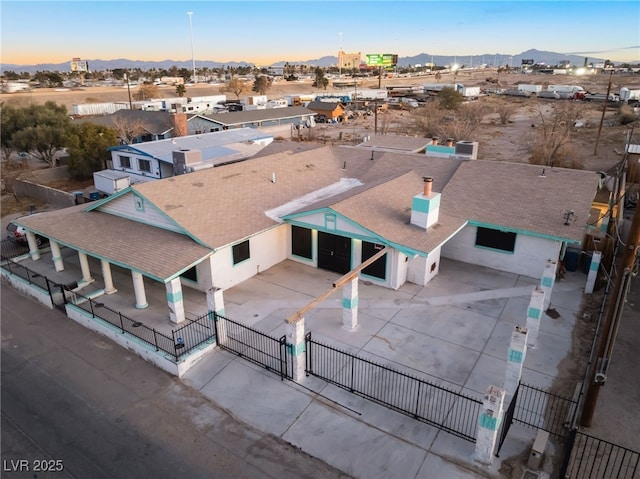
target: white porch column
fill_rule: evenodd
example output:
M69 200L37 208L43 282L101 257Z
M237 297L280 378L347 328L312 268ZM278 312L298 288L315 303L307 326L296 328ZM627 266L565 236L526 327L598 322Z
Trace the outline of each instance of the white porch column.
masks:
M585 287L585 293L589 294L593 293L598 272L602 257L602 252L593 252L592 258L589 270Z
M528 335L527 344L532 347L535 347L537 339L541 318L543 313L546 293L540 286L536 286L536 288L532 291L531 298L527 311L527 318L526 327L528 331Z
M52 259L54 266L56 272L60 272L64 270L64 265L59 244L56 241L50 240L50 244Z
M225 311L223 294L223 290L221 288L213 287L208 289L206 293L208 311L212 311L221 316L225 316Z
M505 395L505 389L490 385L484 398L478 421L478 428L474 456L474 460L486 465L491 465L494 457L494 452L498 431L502 421L503 413L503 407Z
M184 302L180 278L175 278L165 284L167 298L169 309L170 321L173 323L178 324L185 320Z
M556 277L557 261L551 260L547 260L541 280L540 285L545 293L545 299L543 307L543 310L547 310L550 304L552 291L555 281Z
M359 300L358 295L358 274L355 277L343 286L343 298L342 302L343 308L343 328L353 332L358 326L358 304Z
M110 263L105 260L101 260L101 268L104 281L104 292L108 295L117 292L113 284L112 276L111 272Z
M133 283L136 302L135 307L138 309L144 309L148 307L148 304L146 300L146 295L143 277L142 274L135 271L131 272Z
M523 366L525 360L527 347L527 339L528 331L526 327L516 325L512 334L511 342L507 354L507 362L504 385L506 396L513 397L517 389L521 378Z
M29 248L29 253L32 260L36 261L40 259L40 252L37 243L35 234L27 230L26 235Z
M301 382L305 376L306 362L305 326L304 321L304 317L302 317L293 322L286 321L286 334L287 348L292 356L293 362L293 380L296 382Z
M218 345L222 345L224 346L227 341L227 323L225 319L225 312L223 295L223 291L221 288L213 287L206 290L207 307L209 314L209 318L211 321L215 321L216 341ZM217 315L222 316L222 318L215 319L214 314Z
M78 257L79 257L82 274L82 282L89 283L95 280L91 277L90 266L89 268L88 258L86 254L82 252L78 252Z

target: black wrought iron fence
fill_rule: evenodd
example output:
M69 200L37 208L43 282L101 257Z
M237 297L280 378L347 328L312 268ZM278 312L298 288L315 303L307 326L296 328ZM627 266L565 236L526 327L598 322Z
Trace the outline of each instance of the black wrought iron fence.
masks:
M286 345L286 336L275 338L248 326L236 322L213 312L218 346L230 351L239 356L280 375L281 379L293 379L293 362Z
M305 336L306 350L306 374L315 376L360 396L472 442L476 441L478 419L482 402L477 399L464 395L439 385L433 384L405 373L357 356L348 352L312 340L310 332Z
M563 467L560 477L564 479L637 479L640 474L640 453L629 449L594 437L574 429L572 430L567 442L567 462Z
M21 243L9 239L5 239L0 241L0 254L3 261L11 259L25 254L29 252L29 246L25 243Z
M513 419L514 421L530 427L544 430L557 437L565 439L568 435L577 409L577 402L573 400L524 383L520 383Z

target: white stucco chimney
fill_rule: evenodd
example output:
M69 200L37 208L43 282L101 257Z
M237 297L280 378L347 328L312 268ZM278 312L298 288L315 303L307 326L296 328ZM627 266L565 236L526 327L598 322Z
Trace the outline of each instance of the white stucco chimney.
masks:
M412 201L411 220L411 224L427 229L438 221L440 200L440 193L436 193L432 192L432 186L433 178L429 177L423 177L423 193L414 196Z

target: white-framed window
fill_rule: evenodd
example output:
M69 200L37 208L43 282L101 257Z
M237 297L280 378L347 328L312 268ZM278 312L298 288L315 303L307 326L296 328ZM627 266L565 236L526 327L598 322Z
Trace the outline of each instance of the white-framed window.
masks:
M140 171L145 172L151 172L151 161L149 160L143 159L139 159L138 162Z
M121 168L125 168L130 169L131 167L131 161L130 157L126 156L120 156L119 154L118 158L119 164Z

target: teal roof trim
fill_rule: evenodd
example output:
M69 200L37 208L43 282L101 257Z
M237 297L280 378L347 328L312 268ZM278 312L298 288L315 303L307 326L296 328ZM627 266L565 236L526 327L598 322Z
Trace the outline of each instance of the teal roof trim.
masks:
M120 145L116 146L107 148L107 151L125 151L152 158L157 158L150 154L132 146L133 145Z
M93 211L107 203L121 197L126 194L131 193L139 196L143 198L146 204L151 205L159 214L165 218L178 229L177 233L182 234L190 238L198 244L215 251L215 249L195 236L183 227L156 205L130 186L120 192L97 201L83 211ZM175 231L165 228L160 225L148 223L143 221L139 221L139 217L134 218L113 213L108 213L108 214L144 224L169 231Z
M426 257L425 253L389 240L377 234L365 227L330 208L328 207L300 213L296 213L281 217L286 223L338 235L381 244L392 247L408 256L422 255ZM330 229L302 221L299 219L314 213L330 213L334 215L347 223L367 232L368 236L356 233L344 231L337 229Z

